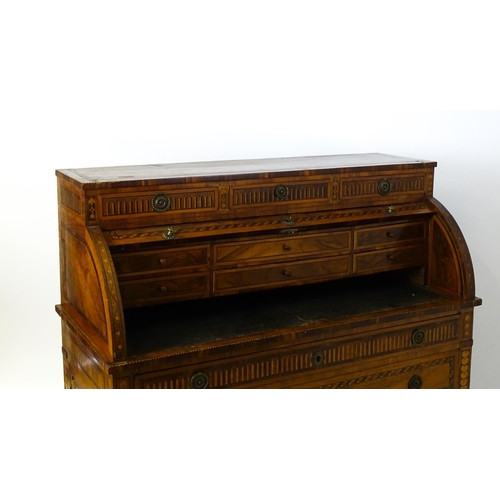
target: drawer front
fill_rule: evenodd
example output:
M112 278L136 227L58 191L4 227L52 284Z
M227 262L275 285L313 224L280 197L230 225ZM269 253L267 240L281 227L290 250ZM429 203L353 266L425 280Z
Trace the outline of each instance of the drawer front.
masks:
M409 243L425 239L426 233L426 223L422 221L413 223L393 224L369 228L365 228L355 229L354 234L354 247L355 251L394 246L397 244L407 245Z
M218 210L219 194L217 186L188 189L180 189L174 186L161 186L155 191L132 190L127 194L118 194L114 193L97 195L97 201L93 198L88 199L89 211L88 219L92 221L98 218L104 227L121 227L125 225L133 228L135 224L142 225L155 221L181 222L186 215L195 218L203 214L211 215Z
M258 241L250 240L236 243L215 245L214 249L215 265L250 263L266 260L277 260L291 258L297 258L315 255L349 252L351 245L351 231L342 231L341 232L327 233L309 236L287 237L267 239Z
M299 206L303 204L322 202L328 204L331 198L331 181L327 176L309 180L289 180L285 179L272 182L240 185L241 187L236 183L230 189L230 208L234 209L247 208L254 206L262 206L280 204L285 204L289 206Z
M209 296L209 277L207 272L202 274L194 275L171 276L154 279L122 282L120 285L120 289L124 306L128 307L137 305L166 302L178 299L191 298L199 298Z
M214 276L214 294L217 295L242 290L258 289L302 283L311 283L330 279L334 277L342 277L350 275L350 256L341 256L336 258L309 260L296 263L262 266L224 271L215 271Z
M160 271L190 268L194 268L198 266L208 266L209 260L209 245L205 246L181 248L173 250L149 251L137 252L122 254L116 254L113 256L116 272L119 275Z
M357 204L374 202L379 204L392 203L400 203L423 200L432 178L427 178L430 173L411 171L404 174L391 172L382 172L375 176L368 176L361 174L350 174L346 176L342 176L340 182L340 199L344 202L352 202Z
M421 265L425 264L425 258L426 254L424 245L414 245L416 246L389 248L377 251L354 254L353 267L353 273L358 275L368 273L382 271L386 271Z

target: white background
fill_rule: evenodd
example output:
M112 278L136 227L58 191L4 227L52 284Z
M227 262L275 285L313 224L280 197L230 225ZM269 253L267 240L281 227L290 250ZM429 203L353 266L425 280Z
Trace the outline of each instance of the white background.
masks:
M0 3L0 158L1 170L0 249L0 387L15 389L61 389L63 385L59 319L53 307L60 300L55 169L150 163L373 152L379 152L437 161L435 196L451 211L465 235L475 265L477 294L485 303L476 310L471 384L473 388L500 388L500 259L500 80L498 64L500 37L494 2L398 2L272 1L99 1L31 2L19 0Z

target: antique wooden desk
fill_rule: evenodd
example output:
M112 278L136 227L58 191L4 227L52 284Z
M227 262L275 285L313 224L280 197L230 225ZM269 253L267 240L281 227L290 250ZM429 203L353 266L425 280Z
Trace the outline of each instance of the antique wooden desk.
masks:
M459 227L444 207L433 196L433 173L437 163L379 154L352 155L57 170L60 236L61 302L56 308L61 317L65 388L468 388L472 342L473 308L482 302L476 297L471 259Z

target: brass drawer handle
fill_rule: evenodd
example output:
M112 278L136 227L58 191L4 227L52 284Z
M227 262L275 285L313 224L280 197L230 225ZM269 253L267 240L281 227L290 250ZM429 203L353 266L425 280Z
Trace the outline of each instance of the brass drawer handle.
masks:
M415 375L411 377L408 383L408 388L411 389L418 389L422 388L423 382L421 377L417 375Z
M168 291L167 287L163 286L162 286L159 288L160 292L165 293Z
M389 231L386 234L387 237L392 239L396 239L397 238L397 234L393 233Z
M391 181L387 179L383 179L379 181L377 189L378 189L378 193L383 196L385 196L389 194L392 190L393 189Z
M283 185L278 185L275 189L275 195L278 199L283 200L285 200L288 196L289 192L289 188L287 186Z
M283 244L283 250L287 252L291 251L291 246L287 245L288 244Z
M412 332L411 339L412 345L416 346L419 345L423 344L425 340L425 332L424 330L419 328L420 329L417 329Z
M317 351L312 354L312 362L313 366L319 366L323 364L324 362L324 355L323 351Z
M166 267L167 263L167 260L163 258L161 258L160 260L159 258L159 263L162 267Z
M386 256L387 260L392 261L390 262L394 262L396 259L395 255L391 253Z
M207 388L209 383L209 379L208 375L203 372L198 372L191 377L190 382L190 387L193 389L202 389Z
M161 193L156 195L152 198L152 206L154 211L161 212L167 211L170 208L171 204L171 200L169 196L165 193Z
M282 273L283 275L289 278L290 277L292 276L292 272L290 270L284 269L283 268Z

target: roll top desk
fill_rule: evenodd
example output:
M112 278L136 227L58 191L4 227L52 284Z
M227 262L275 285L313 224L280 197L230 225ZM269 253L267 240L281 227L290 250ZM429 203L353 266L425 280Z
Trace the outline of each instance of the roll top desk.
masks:
M469 388L474 307L482 303L476 296L471 258L460 229L450 214L432 195L435 163L381 154L363 154L311 157L57 170L60 244L61 304L55 307L62 320L62 344L65 388Z

